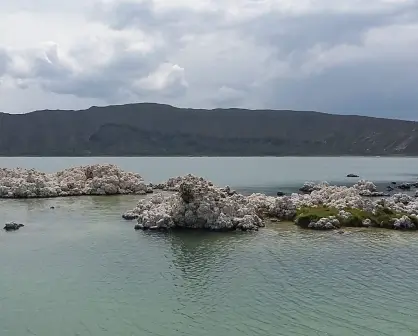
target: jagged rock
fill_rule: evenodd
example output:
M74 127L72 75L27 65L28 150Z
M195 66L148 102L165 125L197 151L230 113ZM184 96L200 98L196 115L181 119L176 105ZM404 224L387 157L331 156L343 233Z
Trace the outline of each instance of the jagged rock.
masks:
M318 184L306 183L310 192L277 197L255 194L245 196L235 193L231 195L230 188L218 188L208 181L191 175L171 179L171 181L183 181L178 187L178 191L171 195L154 194L151 198L140 201L135 209L125 214L125 218L137 218L141 229L165 229L186 228L220 230L256 230L264 225L262 219L272 219L276 221L295 220L298 209L313 207L326 207L338 210L338 218L328 218L310 223L310 228L317 229L328 229L337 228L350 222L352 214L344 209L358 209L375 216L380 212L385 211L388 215L393 214L394 223L398 214L405 214L410 219L418 213L418 198L412 197L405 194L397 194L383 198L375 199L364 196L381 196L386 194L377 191L375 185L368 181L359 181L351 187L341 186L330 186L326 182ZM366 227L378 224L367 219L359 223ZM406 224L398 224L392 227L390 223L385 223L384 228L403 228Z
M250 203L248 198L242 195L223 189L217 188L207 181L193 177L186 177L179 187L179 192L173 195L166 195L158 194L149 199L144 199L139 202L136 208L128 214L138 214L138 228L155 230L180 228L197 229L206 229L220 231L227 231L240 229L244 231L251 230L256 230L264 225L260 217L258 216L256 207Z
M25 225L17 223L13 222L9 222L11 223L6 223L4 227L4 230L9 231L14 231L19 230L21 227L25 227L23 226Z
M310 193L314 191L315 189L315 184L311 182L305 182L303 186L300 189L299 187L299 191L303 192L304 193Z
M127 212L123 214L122 217L127 220L132 220L137 219L139 215L131 212Z
M209 181L207 181L201 177L198 177L192 174L186 174L188 175L170 178L167 182L160 183L154 186L154 189L157 189L167 191L178 191L180 190L180 186L183 182L194 183L200 183L204 182L213 187L213 183Z
M237 193L236 191L231 189L230 186L227 186L224 188L219 189L224 192L229 196L231 196Z
M332 230L337 229L340 227L340 223L338 219L333 216L331 216L326 218L322 218L317 221L312 221L308 226L308 228L316 230Z
M397 187L402 190L410 190L411 188L411 184L407 183L403 183L397 186Z
M375 184L372 182L364 180L361 180L357 182L353 187L361 191L364 191L377 192L377 188Z
M389 194L384 192L376 191L363 190L359 192L360 196L367 197L388 197L391 195Z
M403 230L407 230L416 229L416 226L408 216L402 216L401 218L395 219L393 225L394 229Z
M320 190L325 187L328 186L328 183L324 182L320 184L316 184L312 182L305 182L303 186L298 190L302 192L302 193L309 194L316 190Z
M365 219L362 221L362 225L366 227L371 227L372 225L372 223L370 219Z
M123 171L115 165L109 164L96 164L94 165L82 166L70 168L52 174L48 174L31 169L24 169L20 168L12 169L4 168L0 169L0 198L39 198L90 195L140 194L147 193L147 187L141 177L137 174Z
M349 220L353 217L351 213L344 210L340 210L338 215L344 220Z

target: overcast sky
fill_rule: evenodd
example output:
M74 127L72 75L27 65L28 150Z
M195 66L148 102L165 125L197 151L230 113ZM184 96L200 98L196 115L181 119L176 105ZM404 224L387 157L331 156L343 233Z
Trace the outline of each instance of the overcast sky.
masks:
M315 110L334 113L345 113L413 119L418 119L418 0L70 0L0 0L0 111L18 113L39 109L79 109L91 106L137 102L161 102L183 107L236 107Z

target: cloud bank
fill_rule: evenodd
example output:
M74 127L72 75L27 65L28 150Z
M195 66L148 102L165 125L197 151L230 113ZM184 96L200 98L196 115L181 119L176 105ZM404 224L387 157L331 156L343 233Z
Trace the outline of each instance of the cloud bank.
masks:
M418 0L412 0L246 0L76 0L66 3L50 0L31 1L27 0L0 1L0 29L9 33L0 35L0 111L17 113L46 108L84 108L94 105L151 101L198 108L232 107L318 110L332 113L359 114L397 118L418 119L418 17Z

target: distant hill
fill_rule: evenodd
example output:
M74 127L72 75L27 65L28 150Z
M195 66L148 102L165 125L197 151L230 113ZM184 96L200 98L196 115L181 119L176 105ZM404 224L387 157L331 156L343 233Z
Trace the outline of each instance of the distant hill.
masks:
M143 103L101 107L92 107L86 110L71 111L55 110L43 110L20 115L0 113L0 155L5 156L195 156L276 156L385 155L398 155L413 156L418 155L418 122L356 116L335 115L309 111L267 110L226 109L205 110L177 108L167 105Z

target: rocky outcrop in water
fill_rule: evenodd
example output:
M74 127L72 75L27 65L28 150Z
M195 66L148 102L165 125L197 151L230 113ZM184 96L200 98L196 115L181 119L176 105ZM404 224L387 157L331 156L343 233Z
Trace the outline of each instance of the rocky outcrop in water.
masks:
M178 228L186 228L220 230L255 230L264 225L262 220L271 219L278 221L293 221L297 219L301 210L308 209L308 215L304 217L303 227L314 229L335 229L344 226L351 226L368 227L373 226L397 229L412 229L416 228L418 208L418 199L404 194L396 194L390 197L378 199L368 197L378 193L377 188L372 182L361 180L351 187L343 186L332 186L325 182L318 184L310 182L305 183L302 193L295 193L289 196L267 196L263 194L241 195L233 191L229 187L223 188L215 187L211 182L192 175L180 176L160 185L161 189L175 191L170 195L164 195L158 194L149 199L144 199L139 202L136 208L124 214L124 218L131 219L137 219L138 223L136 229L164 230ZM309 215L309 209L318 209L318 214ZM325 211L321 216L321 209Z
M231 192L230 188L220 188L214 187L212 183L203 179L189 175L180 179L178 177L175 181L182 181L178 186L179 191L172 195L167 195L157 194L149 199L140 200L136 208L123 215L126 217L137 217L138 223L135 228L139 229L164 230L177 228L192 229L205 229L219 231L244 230L256 230L264 225L257 212L256 206L250 202L248 198L242 195Z
M4 230L7 231L16 231L23 227L24 227L24 225L19 223L13 222L9 222L11 223L6 223L4 227Z
M144 182L140 175L135 173L125 172L116 166L111 164L93 164L95 165L80 166L67 169L51 174L40 172L34 169L24 169L20 168L12 169L4 168L0 169L0 198L39 198L71 196L92 195L138 194L145 194L153 191Z

